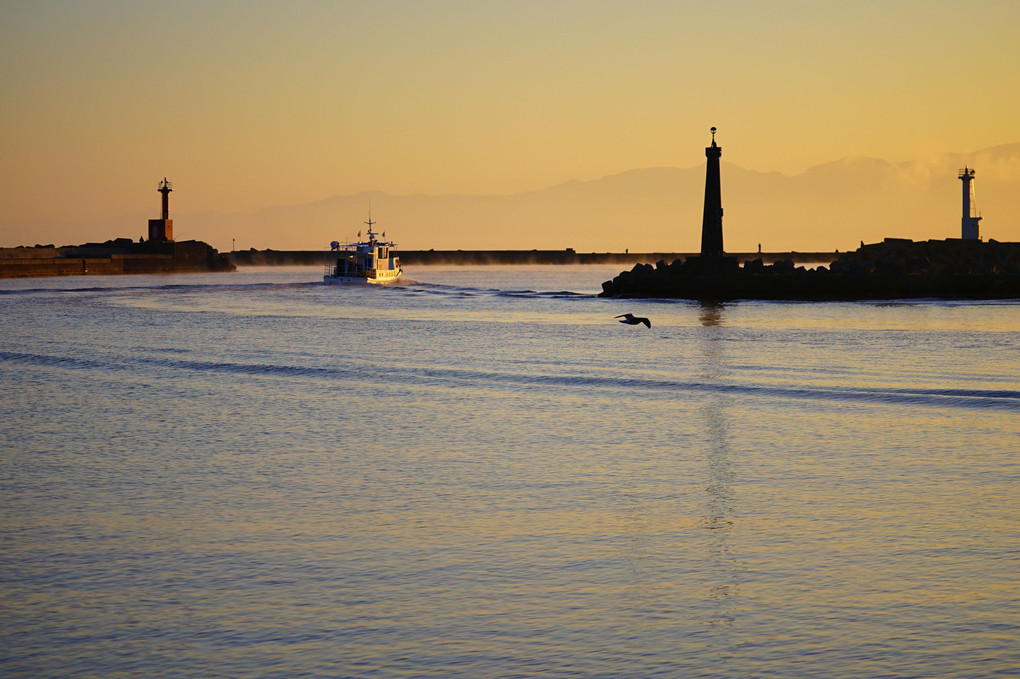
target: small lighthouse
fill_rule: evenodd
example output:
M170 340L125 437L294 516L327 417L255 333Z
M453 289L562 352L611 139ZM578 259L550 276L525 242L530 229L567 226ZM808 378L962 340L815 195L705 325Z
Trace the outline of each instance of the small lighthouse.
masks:
M168 198L169 194L172 190L172 183L165 178L159 183L158 192L162 194L161 215L161 219L152 219L148 220L148 237L149 241L162 242L173 242L173 222L169 217L169 202Z
M973 181L976 170L966 167L959 172L959 178L962 182L962 228L961 239L966 240L980 240L979 231L979 222L982 218L977 215L976 203L974 195Z

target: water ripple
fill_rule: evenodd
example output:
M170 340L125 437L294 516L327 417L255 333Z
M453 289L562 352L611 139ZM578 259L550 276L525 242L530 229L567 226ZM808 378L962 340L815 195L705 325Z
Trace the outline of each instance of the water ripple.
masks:
M362 380L369 371L376 378L396 381L425 380L435 383L476 384L502 383L526 386L583 387L611 390L625 389L663 394L710 393L757 397L861 402L902 406L1001 410L1020 413L1020 390L910 388L900 387L833 386L743 383L716 379L705 380L656 379L648 377L506 372L448 367L403 367L383 364L367 367L320 366L187 360L168 357L136 357L113 360L0 351L0 361L74 369L134 370L143 365L158 369L185 370L201 373L218 373L335 380Z

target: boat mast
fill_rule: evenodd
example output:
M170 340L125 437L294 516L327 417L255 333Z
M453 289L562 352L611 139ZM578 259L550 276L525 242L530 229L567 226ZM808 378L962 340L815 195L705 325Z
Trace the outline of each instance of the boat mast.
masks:
M372 221L370 216L370 219L364 223L368 225L368 229L367 234L371 243L375 243L375 234L372 227L376 222Z

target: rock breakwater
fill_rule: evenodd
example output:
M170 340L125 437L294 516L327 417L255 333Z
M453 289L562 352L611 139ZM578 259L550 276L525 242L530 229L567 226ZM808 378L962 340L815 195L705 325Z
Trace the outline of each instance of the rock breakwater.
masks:
M1020 297L1020 243L1000 243L995 241L933 240L917 242L891 238L875 244L862 245L858 250L842 254L829 265L809 269L784 259L767 266L761 259L747 260L741 265L735 257L690 257L670 263L660 260L655 266L640 264L603 283L602 297L648 297L711 300L751 299L838 300L920 298L1003 299Z

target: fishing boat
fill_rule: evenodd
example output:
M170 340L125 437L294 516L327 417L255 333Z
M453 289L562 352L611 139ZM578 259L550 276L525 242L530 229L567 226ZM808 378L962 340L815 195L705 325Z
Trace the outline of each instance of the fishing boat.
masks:
M330 245L330 249L326 253L324 284L341 284L390 283L398 280L402 273L400 260L395 251L395 243L383 240L377 240L373 227L376 223L369 217L368 221L367 240L344 244L334 240ZM385 240L385 231L381 236ZM361 238L360 230L357 237Z

